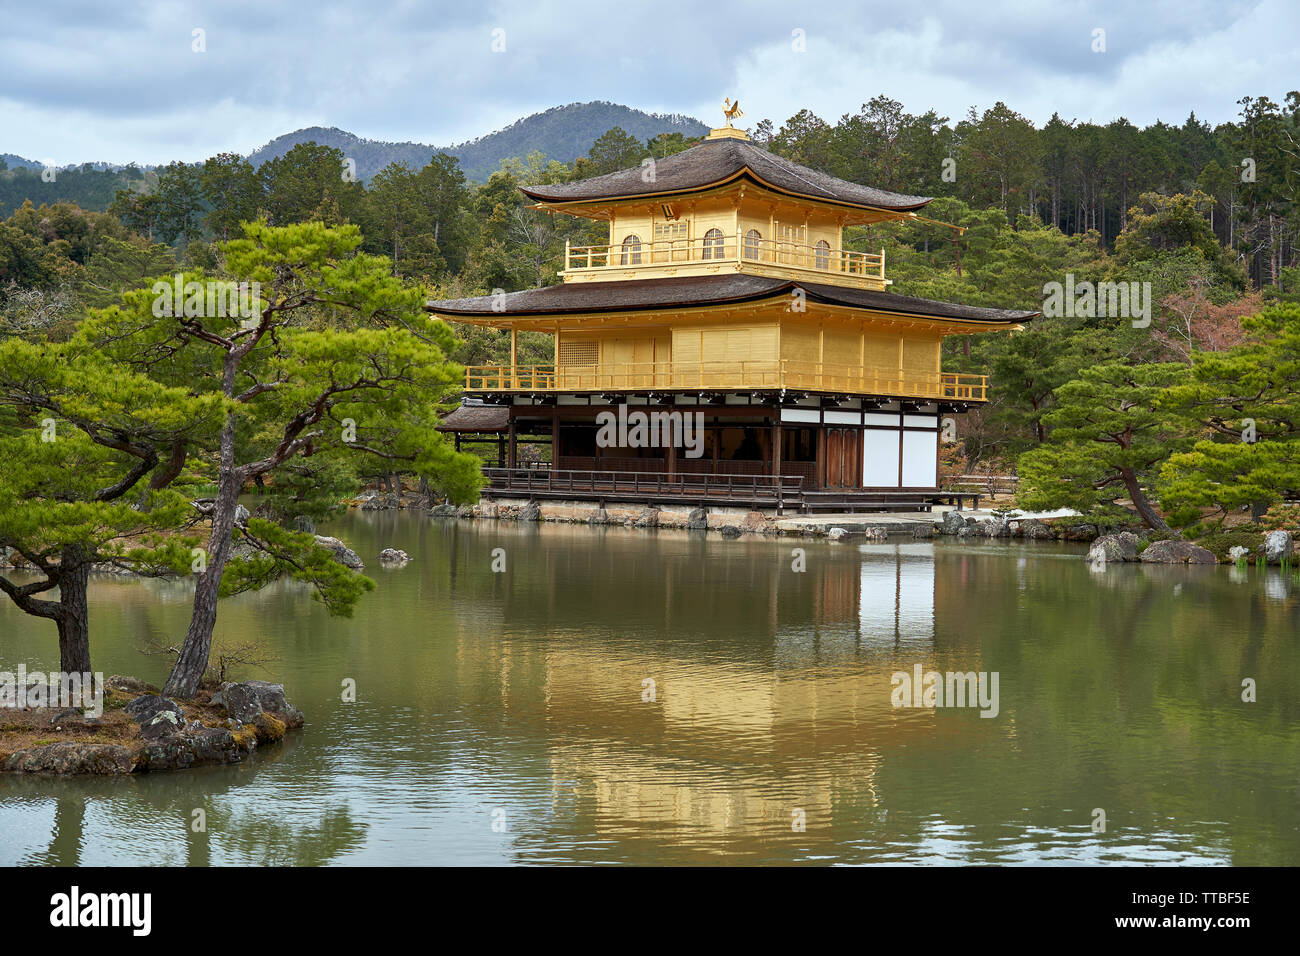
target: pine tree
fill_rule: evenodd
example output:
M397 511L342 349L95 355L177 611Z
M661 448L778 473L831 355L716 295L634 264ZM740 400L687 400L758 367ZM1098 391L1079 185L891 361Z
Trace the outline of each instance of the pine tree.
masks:
M90 672L88 581L91 566L102 563L144 572L190 569L192 542L182 534L193 513L187 497L170 487L183 471L189 450L214 435L221 405L218 396L193 396L185 387L168 387L144 375L117 368L73 343L59 345L10 339L0 344L0 547L20 557L37 579L19 583L0 574L0 588L23 612L55 622L58 631L61 671Z
M217 493L204 509L210 522L205 571L198 573L192 618L179 657L164 690L169 694L192 697L206 668L219 597L287 573L312 582L331 612L347 614L368 584L338 567L312 539L252 517L238 524L238 496L247 484L301 458L367 456L388 470L407 468L456 501L472 500L482 483L476 459L454 452L437 429L437 408L461 388L463 370L446 357L456 346L450 327L424 313L422 292L393 279L388 259L356 253L362 239L356 226L330 228L316 222L273 228L260 222L244 226L245 238L224 244L228 279L261 285L250 316L214 314L210 308L156 309L149 291L126 293L122 306L95 314L81 330L83 340L125 365L225 402L226 411L211 451L216 457ZM234 534L248 539L263 557L230 564Z
M1165 406L1197 419L1207 434L1187 451L1172 455L1161 471L1162 497L1177 524L1189 524L1200 519L1203 509L1210 509L1221 518L1234 509L1249 506L1257 517L1273 504L1300 491L1300 303L1282 303L1241 321L1251 340L1228 351L1195 353L1190 381L1163 397Z
M1029 510L1071 508L1084 512L1113 509L1127 497L1137 515L1149 528L1167 530L1167 525L1149 498L1160 464L1186 442L1186 425L1177 415L1157 406L1163 392L1186 379L1188 367L1173 363L1135 366L1115 364L1090 368L1055 391L1056 407L1043 418L1052 429L1048 442L1020 457L1021 489L1016 502Z

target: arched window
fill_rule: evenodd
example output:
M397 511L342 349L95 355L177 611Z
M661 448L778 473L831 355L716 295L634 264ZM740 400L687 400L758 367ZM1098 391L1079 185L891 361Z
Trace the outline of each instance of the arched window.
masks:
M830 266L830 246L828 242L824 240L819 240L815 246L814 264L816 269L828 270Z
M720 229L714 228L707 231L703 238L703 251L702 258L706 260L713 259L722 259L724 255L724 237Z
M762 237L759 231L755 229L751 229L745 234L744 249L745 258L756 260L760 258Z
M630 265L637 265L641 264L641 240L639 236L635 234L630 234L622 241L622 249L621 264L625 266Z

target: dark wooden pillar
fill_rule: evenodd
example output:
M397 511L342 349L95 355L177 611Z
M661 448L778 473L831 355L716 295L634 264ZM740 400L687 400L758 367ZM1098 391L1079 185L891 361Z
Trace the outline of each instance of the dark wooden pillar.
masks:
M671 481L676 472L678 443L677 439L684 439L686 418L692 412L682 412L682 427L675 435L671 435L666 452L666 477ZM670 408L670 414L677 409Z
M560 436L558 409L553 411L552 418L551 457L551 471L558 471L560 452L559 434Z
M512 469L517 468L517 448L516 425L513 419L511 419L508 426L508 467Z
M820 423L817 427L816 450L816 484L818 488L824 488L826 483L826 463L827 454L825 425Z
M780 478L781 472L781 449L782 431L779 416L773 423L771 430L771 462L772 468L771 473L773 478Z

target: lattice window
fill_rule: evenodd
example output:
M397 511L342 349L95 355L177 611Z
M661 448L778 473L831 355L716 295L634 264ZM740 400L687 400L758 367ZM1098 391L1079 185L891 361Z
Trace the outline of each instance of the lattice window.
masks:
M682 221L658 223L654 224L654 240L656 244L663 241L685 240L687 236L688 223Z
M815 268L822 270L828 270L830 266L830 246L828 242L824 240L816 242L814 260Z
M806 229L801 225L792 225L778 222L777 227L778 251L778 262L785 264L794 264L806 237Z
M724 255L724 239L722 231L716 228L712 228L706 232L703 241L702 258L706 260L715 259L722 259Z
M559 342L559 363L561 367L586 366L593 366L598 364L598 343L593 341L563 341Z
M623 241L621 263L623 265L637 265L641 264L641 240L639 236L635 234L630 234Z
M684 221L654 223L654 239L652 261L656 262L679 261L689 261L690 255L688 236L688 223Z

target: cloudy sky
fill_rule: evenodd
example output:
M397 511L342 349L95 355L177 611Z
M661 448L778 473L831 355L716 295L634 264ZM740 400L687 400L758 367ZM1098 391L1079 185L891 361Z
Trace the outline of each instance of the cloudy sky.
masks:
M248 0L201 2L7 0L0 24L0 150L45 162L199 160L220 151L248 152L280 134L309 125L337 126L368 138L448 145L484 134L533 112L574 101L608 100L647 110L688 113L716 126L723 96L739 96L748 126L767 116L778 123L805 106L831 122L882 91L919 113L931 107L953 119L1001 100L1040 124L1052 115L1105 122L1122 115L1141 126L1159 118L1180 123L1191 110L1214 123L1233 118L1241 95L1267 95L1278 101L1300 84L1300 4L1296 0L1056 2L977 0L872 3L716 2L657 0L536 0L532 2L373 0L363 2ZM1094 52L1094 30L1104 30L1105 52Z

